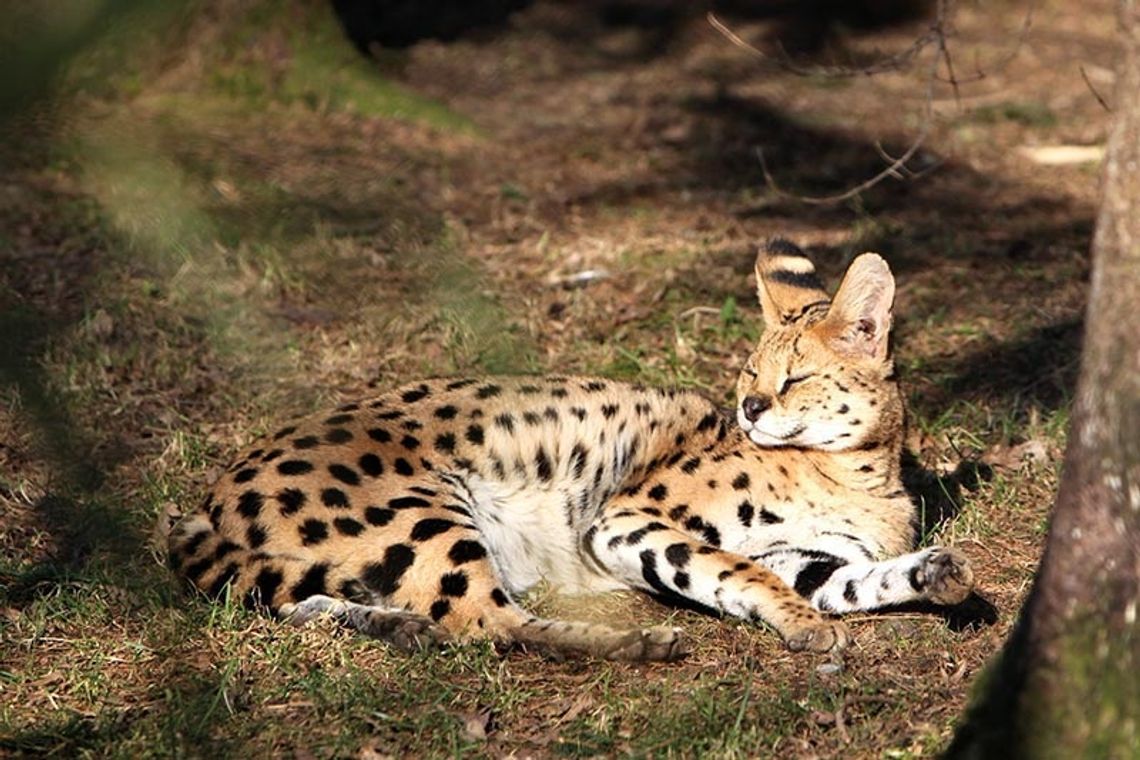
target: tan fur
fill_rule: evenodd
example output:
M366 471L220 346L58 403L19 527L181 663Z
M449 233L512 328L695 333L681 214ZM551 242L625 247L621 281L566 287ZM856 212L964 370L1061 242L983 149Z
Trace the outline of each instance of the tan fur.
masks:
M225 590L299 622L322 613L405 647L456 637L488 636L542 648L624 659L672 659L685 651L675 630L664 628L631 631L533 618L514 599L539 579L576 591L637 586L773 625L792 648L822 651L846 645L846 629L811 606L775 572L750 556L802 539L808 543L838 526L858 536L861 551L880 560L906 553L914 539L913 509L897 478L904 410L886 351L893 283L883 260L870 254L856 260L831 304L807 259L789 244L775 243L757 259L758 291L767 328L738 381L738 397L769 403L755 422L738 409L736 426L698 393L650 388L590 377L443 379L421 381L288 424L242 453L196 512L184 518L170 534L171 565L199 588L216 594ZM957 554L939 576L966 578Z

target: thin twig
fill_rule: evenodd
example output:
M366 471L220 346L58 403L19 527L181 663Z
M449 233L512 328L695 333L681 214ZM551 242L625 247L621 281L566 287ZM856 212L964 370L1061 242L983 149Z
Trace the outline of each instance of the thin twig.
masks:
M936 18L934 26L939 54L946 66L947 72L947 81L951 86L955 101L961 109L961 100L958 80L955 74L952 57L946 41L946 33L945 22L952 10L951 5L953 0L938 0Z
M1105 111L1111 113L1112 109L1106 101L1094 87L1089 78L1083 65L1082 64L1079 68L1082 78L1086 85L1097 101Z
M744 40L727 26L714 13L710 12L705 16L710 25L730 42L759 59L801 76L821 76L837 78L868 76L889 71L896 71L907 67L922 50L935 41L935 34L933 29L915 39L909 47L895 54L888 56L862 67L824 66L805 67L793 62L786 53L781 57L770 56Z
M950 22L955 12L954 0L938 0L935 18L925 33L917 37L908 48L863 67L805 67L795 64L785 52L781 57L770 56L744 40L710 11L706 17L710 25L730 42L757 58L800 76L825 76L835 78L872 75L888 71L895 71L908 67L928 46L935 46L928 72L921 126L907 149L898 158L893 158L876 142L876 150L889 164L875 175L844 192L828 196L803 196L788 192L779 187L769 169L762 148L757 147L756 151L766 183L773 192L780 196L813 205L825 205L846 201L890 178L905 180L914 179L936 169L941 161L918 172L911 171L905 164L917 154L930 132L934 116L935 87L938 82L950 84L956 104L961 108L960 84L981 80L986 74L975 60L976 75L964 79L957 75L947 40L951 33ZM1014 47L992 67L1001 70L1014 59L1025 43L1032 24L1035 2L1027 3L1026 13ZM1107 110L1107 105L1085 77L1090 89ZM946 78L938 76L941 63L946 66Z
M907 171L906 164L919 150L929 134L933 119L933 99L938 67L944 59L945 42L944 33L945 25L941 15L952 0L939 0L939 15L926 34L921 36L906 50L897 55L861 69L824 68L804 69L768 56L742 39L710 12L707 16L709 23L730 42L755 56L798 74L823 74L833 76L869 75L902 67L933 42L935 50L928 73L923 120L918 133L905 152L874 176L841 193L828 196L802 196L783 190L770 172L762 148L757 147L756 151L766 183L777 195L811 205L826 205L843 202L877 185L888 177L899 177L901 172Z
M896 175L918 151L929 134L933 119L933 90L936 80L936 73L941 57L936 53L932 58L932 65L928 75L927 94L922 125L918 133L906 151L877 174L842 193L829 196L804 196L790 193L779 187L769 170L761 148L757 147L757 153L765 179L772 191L779 195L812 205L826 205L845 201L875 186L887 178Z

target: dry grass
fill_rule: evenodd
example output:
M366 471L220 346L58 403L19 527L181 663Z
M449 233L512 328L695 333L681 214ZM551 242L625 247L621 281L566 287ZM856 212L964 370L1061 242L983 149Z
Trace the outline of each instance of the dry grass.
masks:
M973 681L1008 631L1035 567L1056 482L1077 358L1097 173L1086 166L1042 171L1014 153L1017 144L1102 141L1107 119L1082 81L1077 64L1110 69L1110 10L1045 3L1022 55L966 92L966 111L943 99L930 145L947 163L916 183L885 183L844 208L804 208L767 191L753 150L761 145L784 185L815 194L845 188L876 170L875 140L904 142L915 83L906 73L841 85L760 71L697 19L680 26L668 46L648 55L642 33L605 28L572 4L537 3L492 40L422 44L385 70L355 59L319 5L210 3L181 18L138 18L73 63L61 96L5 145L0 210L0 753L78 755L589 755L627 754L900 758L933 755L947 740ZM912 448L922 469L931 540L954 542L970 555L999 620L958 631L933 615L857 616L854 647L838 662L784 652L769 632L623 597L586 603L537 597L536 605L685 626L696 642L690 659L669 667L552 661L478 645L410 658L338 632L287 629L247 612L181 596L146 544L153 521L166 503L193 504L235 446L279 417L417 375L459 372L584 371L699 387L727 401L738 361L757 335L749 272L754 241L778 231L803 242L832 277L861 249L883 251L899 278L896 349L912 403ZM991 4L959 18L961 60L991 49L1019 24L1020 7ZM899 46L913 30L903 27L845 39L852 51ZM574 289L566 279L589 269L606 275ZM767 26L740 24L754 38Z

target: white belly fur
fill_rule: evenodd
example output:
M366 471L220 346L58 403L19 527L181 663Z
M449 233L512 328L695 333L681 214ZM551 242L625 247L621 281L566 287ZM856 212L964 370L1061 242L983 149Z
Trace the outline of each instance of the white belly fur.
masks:
M587 563L580 549L580 533L567 524L563 507L565 496L559 489L544 489L485 480L472 476L466 482L475 500L473 518L504 586L513 593L521 593L543 581L563 593L586 593L618 589L625 586L609 575L600 573Z

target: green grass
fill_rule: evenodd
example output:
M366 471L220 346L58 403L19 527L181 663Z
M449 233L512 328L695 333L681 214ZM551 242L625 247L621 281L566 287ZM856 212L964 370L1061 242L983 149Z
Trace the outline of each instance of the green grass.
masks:
M1011 122L1024 126L1038 128L1047 128L1055 126L1058 122L1057 116L1046 103L1034 101L1028 101L1020 102L1008 101L996 105L979 107L968 114L968 118L972 121L983 124L996 124L1004 121Z

